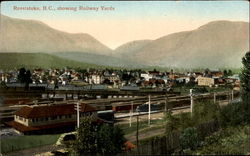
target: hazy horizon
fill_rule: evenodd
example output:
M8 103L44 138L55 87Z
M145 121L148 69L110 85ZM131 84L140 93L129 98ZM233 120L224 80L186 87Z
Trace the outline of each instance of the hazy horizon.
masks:
M48 2L25 2L10 1L1 3L1 14L14 18L25 19L29 19L41 21L55 29L70 33L86 33L91 35L110 48L114 49L123 44L131 41L148 39L153 40L166 35L177 32L193 30L209 22L217 20L242 21L249 22L249 12L248 7L249 3L246 1L221 1L217 2L211 1L202 2L172 1L148 2L150 1L127 1L123 2L113 1L108 2L102 1L96 1L92 2L88 1ZM42 10L38 11L30 10L14 10L14 7L42 7L44 6L51 7L56 10ZM79 10L80 7L87 9L93 7L98 8L98 10ZM59 7L69 7L73 10L58 10ZM111 10L101 10L102 6L107 7L111 7ZM74 11L74 6L78 9Z

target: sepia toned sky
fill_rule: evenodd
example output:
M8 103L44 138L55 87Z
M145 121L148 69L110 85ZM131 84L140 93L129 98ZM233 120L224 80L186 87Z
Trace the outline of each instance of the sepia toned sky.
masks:
M104 1L54 1L55 2L47 1L7 1L1 3L1 14L15 18L39 20L56 29L71 33L88 33L104 44L113 49L129 41L145 39L156 39L165 35L176 32L196 29L198 27L211 21L218 20L243 21L249 22L249 1L157 1L108 1L110 2ZM36 11L32 10L15 10L14 7L38 7L43 8L43 6L49 7L50 5L53 10L40 10ZM97 7L99 11L91 10L79 10L80 5L82 7ZM77 8L77 10L58 10L59 7L70 7ZM108 7L112 7L114 10L101 10L101 6Z

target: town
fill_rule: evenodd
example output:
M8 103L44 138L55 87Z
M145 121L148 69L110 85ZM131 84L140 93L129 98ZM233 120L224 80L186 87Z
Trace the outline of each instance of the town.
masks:
M206 69L202 72L193 72L179 73L172 71L174 70L160 72L155 69L151 71L137 70L129 70L123 69L119 70L109 69L83 69L79 70L67 68L62 69L36 69L29 71L32 85L53 85L56 89L60 86L75 86L98 85L106 85L107 88L114 89L119 89L125 86L137 87L141 89L153 89L157 90L169 89L175 86L180 85L188 85L195 86L193 85L213 87L223 86L227 85L236 90L239 90L240 83L238 74L233 74L231 70L225 70L221 71L217 69L213 70ZM19 70L11 70L9 71L0 71L1 83L6 85L10 84L14 85L15 83L18 87L18 78ZM27 71L23 68L23 72Z

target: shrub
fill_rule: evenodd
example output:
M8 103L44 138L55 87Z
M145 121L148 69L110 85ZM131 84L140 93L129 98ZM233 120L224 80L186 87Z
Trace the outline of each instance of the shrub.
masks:
M198 135L197 129L192 127L190 127L186 129L181 133L180 139L181 141L181 146L183 150L185 149L189 149L193 150L197 148L200 144L201 143L199 138Z
M170 134L175 131L178 130L179 126L179 121L177 117L172 115L171 112L166 112L165 116L166 122L166 128L165 130L167 135Z
M218 117L220 108L219 107L218 103L214 103L213 101L203 101L199 102L196 102L194 105L193 111L192 120L197 124L213 120L216 120Z
M217 132L210 136L205 138L204 144L201 148L200 146L196 151L191 151L187 154L205 154L224 155L238 155L249 154L250 151L249 146L249 141L250 137L249 136L249 132L250 128L249 125L243 125L245 126L240 125L242 126L232 127L228 127Z
M244 107L243 106L242 102L238 102L240 103L231 103L226 106L222 107L221 111L220 112L219 119L220 125L224 127L232 125L233 126L235 126L244 123L247 119L244 117L246 116Z

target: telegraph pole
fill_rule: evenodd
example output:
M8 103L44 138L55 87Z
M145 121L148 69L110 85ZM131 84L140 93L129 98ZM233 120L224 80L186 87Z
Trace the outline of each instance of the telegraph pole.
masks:
M140 152L139 151L139 119L140 111L138 112L139 114L137 114L137 126L136 137L137 151L138 156Z
M214 103L216 103L216 92L214 92Z
M148 114L148 125L150 125L151 113L151 103L150 94L149 96L149 102L148 107L149 107L148 111L149 109Z
M132 126L132 122L133 110L133 101L131 101L131 105L130 116L130 128Z
M80 124L80 105L79 107L80 102L78 100L76 103L75 109L77 112L77 128L79 128Z
M234 99L234 90L232 90L232 102Z
M80 121L79 113L80 115L79 110L79 100L77 103L77 128L79 128L80 123L79 119Z
M190 94L191 108L191 115L192 117L193 109L193 92L192 94L193 89L190 89Z
M168 101L167 102L168 98L166 94L165 101L165 109L164 110L166 114L167 111L167 109L168 105L167 107Z

